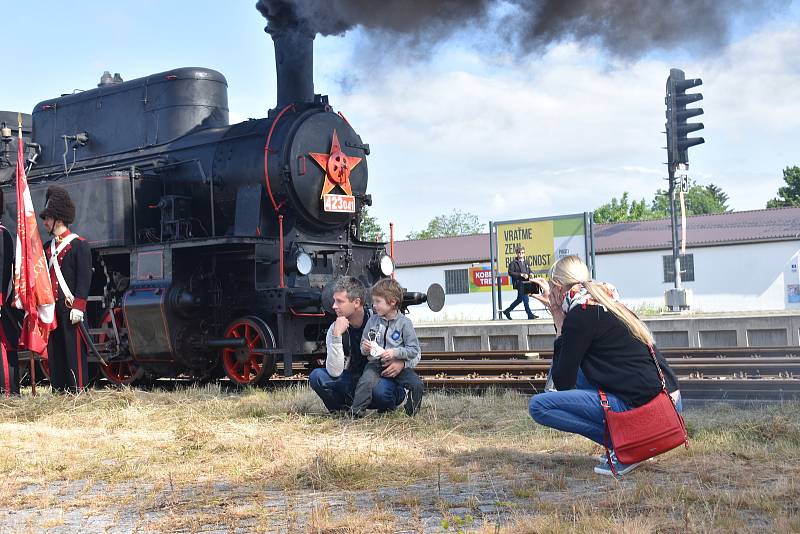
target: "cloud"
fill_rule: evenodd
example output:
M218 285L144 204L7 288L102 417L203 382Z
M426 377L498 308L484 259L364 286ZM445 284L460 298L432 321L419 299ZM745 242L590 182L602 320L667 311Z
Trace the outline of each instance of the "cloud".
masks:
M589 211L628 190L632 198L651 200L656 189L665 187L664 85L672 63L653 57L634 62L614 60L595 48L566 43L552 47L541 57L506 62L501 56L491 63L471 58L468 50L451 43L442 52L441 58L461 58L454 62L438 59L382 71L383 75L362 79L345 94L332 99L371 146L370 189L376 204L372 212L384 221L393 220L401 236L411 227L422 227L433 217L456 208L477 214L483 221ZM690 149L691 175L703 183L714 182L730 195L730 205L737 209L762 208L780 184L780 170L792 160L800 128L800 61L793 52L800 48L800 34L796 25L771 25L712 56L688 61L684 68L688 77L703 77L703 100L706 144Z

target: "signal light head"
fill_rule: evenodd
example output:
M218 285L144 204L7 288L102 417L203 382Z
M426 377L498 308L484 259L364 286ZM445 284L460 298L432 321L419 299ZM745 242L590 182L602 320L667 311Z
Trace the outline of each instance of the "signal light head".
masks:
M698 78L694 79L686 79L683 71L679 69L671 69L666 86L667 93L665 100L667 107L666 115L667 119L666 127L667 131L668 158L670 165L688 163L688 157L687 148L704 143L703 137L691 138L687 137L687 133L700 130L704 127L702 123L688 123L687 119L704 114L702 108L687 108L686 105L704 99L701 93L685 93L686 89L702 85L702 80Z

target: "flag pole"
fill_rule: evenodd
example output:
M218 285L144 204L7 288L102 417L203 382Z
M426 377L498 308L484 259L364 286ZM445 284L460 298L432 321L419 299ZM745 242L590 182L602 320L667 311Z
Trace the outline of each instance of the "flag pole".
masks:
M36 388L35 365L35 353L30 352L31 356L30 357L30 364L31 386L31 392L32 396L36 396Z
M30 351L30 357L29 362L30 366L31 386L31 390L32 396L36 396L36 388L35 365L35 353L32 351ZM22 141L22 117L21 112L18 115L18 150L21 145ZM18 187L18 182L14 184Z
M30 351L30 357L29 361L30 365L31 387L31 392L32 396L36 396L36 384L35 361L35 353L32 351ZM22 116L20 111L18 114L18 151L20 146L22 146ZM18 186L18 182L14 185Z

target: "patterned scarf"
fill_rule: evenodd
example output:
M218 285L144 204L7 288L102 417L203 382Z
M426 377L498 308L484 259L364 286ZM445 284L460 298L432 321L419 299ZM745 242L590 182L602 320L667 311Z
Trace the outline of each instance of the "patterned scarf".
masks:
M577 283L572 286L567 293L562 303L562 308L565 314L577 306L581 306L585 310L587 305L601 305L594 299L586 288L583 283ZM615 286L606 282L596 282L607 294L615 302L620 300L619 294Z

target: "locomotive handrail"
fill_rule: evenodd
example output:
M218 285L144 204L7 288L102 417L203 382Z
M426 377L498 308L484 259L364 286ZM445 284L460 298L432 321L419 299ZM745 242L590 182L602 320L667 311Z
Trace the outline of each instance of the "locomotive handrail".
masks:
M280 119L290 108L294 109L294 104L289 104L280 111L271 125L268 134L264 150L264 165L265 181L268 195L273 206L275 212L278 213L281 206L277 204L273 195L270 182L269 173L268 161L270 149L270 143L274 130Z

